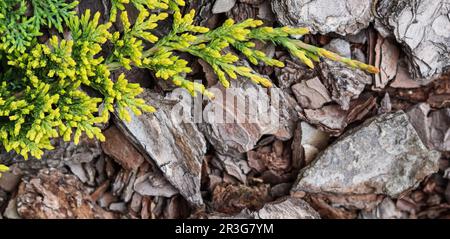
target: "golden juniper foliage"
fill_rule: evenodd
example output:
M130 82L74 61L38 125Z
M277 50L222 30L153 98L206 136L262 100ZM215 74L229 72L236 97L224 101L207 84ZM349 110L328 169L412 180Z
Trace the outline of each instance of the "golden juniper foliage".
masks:
M1 177L3 172L7 172L9 169L7 166L3 165L0 164L0 177Z
M377 73L379 69L353 60L344 58L326 50L305 43L292 37L308 34L308 29L284 27L278 28L264 27L262 21L250 19L237 23L230 19L216 30L194 25L194 10L183 16L179 8L185 5L184 0L111 0L110 22L99 24L100 13L93 14L88 10L79 16L73 11L78 1L68 2L64 0L0 0L0 142L7 151L14 151L26 158L30 155L40 159L44 149L52 149L51 139L58 137L77 143L83 133L92 138L105 139L96 124L108 121L111 112L116 111L123 120L130 120L130 112L139 116L143 111L152 112L156 110L137 97L143 90L139 85L128 83L123 74L113 81L110 73L117 69L136 67L150 69L157 76L187 90L194 96L199 93L212 97L203 85L186 79L186 74L192 71L187 61L179 57L178 53L187 53L208 62L225 88L230 86L229 79L236 79L239 75L268 88L272 85L271 81L254 72L250 67L237 64L239 57L226 49L232 47L256 65L261 63L277 67L284 67L283 63L255 49L255 41L269 42L285 48L294 56L310 67L322 57L328 58L371 73ZM151 32L158 27L158 22L171 17L173 24L171 31L160 39ZM42 28L55 28L59 33L42 43L36 38L42 35ZM141 12L133 25L125 9L128 3L133 5ZM123 26L122 32L111 31L112 22L120 21ZM107 43L113 46L110 54L106 56L102 50ZM94 97L85 92L86 87L97 91L100 96ZM0 173L8 168L0 165ZM66 29L71 34L63 34Z

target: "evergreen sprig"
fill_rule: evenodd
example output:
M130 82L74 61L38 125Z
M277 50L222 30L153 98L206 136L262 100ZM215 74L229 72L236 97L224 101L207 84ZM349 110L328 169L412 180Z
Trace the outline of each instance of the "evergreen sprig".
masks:
M14 151L26 158L30 155L40 159L45 149L53 149L51 138L61 137L66 141L78 142L82 134L104 141L104 137L97 124L109 121L111 111L116 111L122 120L131 120L130 112L136 115L157 110L137 97L144 90L137 84L128 83L123 73L116 80L112 80L112 72L121 68L128 69L134 67L145 68L154 72L157 78L171 81L174 85L184 88L193 95L201 94L214 97L202 84L190 81L187 76L192 70L187 60L180 58L179 53L186 53L199 58L210 64L224 88L230 86L229 80L241 76L267 87L273 86L271 81L255 72L250 66L239 64L240 57L233 53L233 48L254 65L263 64L276 67L283 67L284 63L268 56L255 48L257 41L271 43L285 48L294 56L310 67L321 58L328 58L371 73L378 73L377 68L360 62L345 58L321 48L309 45L293 37L309 34L307 29L284 27L278 28L264 27L262 21L250 19L237 23L230 19L216 30L194 25L195 10L183 15L179 8L185 5L184 0L111 0L110 19L107 23L99 23L100 13L93 14L88 10L79 16L73 11L78 1L68 2L61 0L0 0L0 142L7 151ZM159 39L153 31L158 28L158 23L170 17L173 23L171 31ZM44 27L56 29L60 34L51 36L47 42L37 42ZM131 4L140 11L134 25L130 21L126 9L126 4ZM121 20L123 31L111 31L112 22ZM0 174L8 170L6 166L0 164ZM86 88L96 91L95 97L87 93ZM112 51L106 53L102 50L112 47ZM71 34L62 34L65 30Z
M9 167L8 167L4 165L0 164L0 178L2 175L2 173L9 171Z
M33 16L34 24L38 30L41 26L46 26L50 28L55 27L61 34L63 31L63 27L66 22L72 17L76 15L76 12L72 10L77 6L79 2L75 1L68 3L64 1L56 0L31 0L31 4L33 8Z
M30 7L25 0L0 0L0 49L10 53L14 51L24 52L35 43L36 37L42 35L41 30L42 27L55 28L61 33L63 32L63 26L68 20L76 15L76 13L73 9L78 5L78 1L74 1L70 3L59 0L30 0ZM31 17L27 17L27 12L32 11L34 15Z

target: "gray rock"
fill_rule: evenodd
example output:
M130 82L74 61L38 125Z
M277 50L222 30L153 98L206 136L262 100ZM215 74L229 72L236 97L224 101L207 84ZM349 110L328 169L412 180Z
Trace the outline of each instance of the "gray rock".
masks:
M358 69L352 69L345 65L341 63L325 59L321 64L320 62L322 73L325 79L325 83L331 91L332 99L337 102L341 106L343 110L349 110L351 100L357 99L364 90L367 85L372 85L372 77L363 71Z
M123 202L128 203L131 199L134 192L134 186L136 179L136 174L134 173L132 173L126 185L123 189L122 193L120 196Z
M255 219L320 219L319 213L314 210L308 203L301 199L297 198L290 197L288 198L282 199L275 202L266 204L262 209L257 212L252 213Z
M84 169L86 173L88 179L87 184L91 186L95 186L96 184L97 171L94 165L94 164L89 163L85 163L83 166ZM101 172L98 172L98 174L101 174Z
M290 95L275 87L268 89L255 85L249 80L238 79L231 82L232 87L226 91L220 86L214 87L210 90L215 93L216 98L207 104L204 110L203 114L205 121L201 125L201 130L220 155L238 156L251 150L255 147L258 141L265 135L273 135L282 140L288 140L292 137L295 126L295 122L298 118L295 108L296 102Z
M330 136L330 135L316 128L305 122L301 122L301 144L303 148L304 152L304 159L307 166L318 154L321 151L327 146Z
M177 189L176 189L157 173L151 172L137 178L134 184L134 190L141 195L146 196L160 196L169 198L179 193Z
M47 162L50 167L55 167L60 165L59 161L65 162L69 162L88 163L97 158L102 154L102 150L100 146L100 142L96 140L89 140L87 137L83 136L80 143L76 145L72 142L63 142L60 138L55 145L56 150L51 151L47 151L44 155L42 160Z
M223 167L228 174L234 177L240 181L241 182L245 184L247 183L247 176L246 176L251 170L243 154L241 157L234 157L219 155L217 155L218 160L221 162Z
M427 0L399 0L395 1L389 0L381 0L378 4L377 13L378 29L381 31L388 29L395 37L398 42L402 44L409 56L410 64L410 71L415 78L420 78L431 79L439 75L446 70L450 68L450 0L435 0L431 1Z
M275 198L279 198L283 196L289 195L290 190L292 187L292 183L282 183L274 186L270 189L270 193L271 197Z
M117 120L117 124L119 127L129 139L147 158L150 157L160 169L171 184L192 204L198 206L203 204L200 192L200 184L201 166L203 157L206 152L206 140L199 130L193 120L191 111L192 107L191 103L192 97L184 90L174 92L165 98L162 98L160 94L153 94L149 91L145 91L141 96L149 104L156 107L158 111L151 114L145 114L139 117L133 116L130 123Z
M367 121L361 126L350 131L327 149L309 166L300 172L297 182L292 191L297 192L302 191L314 193L359 194L385 194L393 197L397 197L407 190L414 188L428 175L438 170L438 161L440 157L440 153L436 151L430 151L423 143L405 113L401 111L396 113L382 115L376 118Z
M342 109L347 110L350 108L350 100L357 99L364 90L366 86L372 84L372 77L363 71L358 69L352 69L341 63L325 59L321 64L322 74L329 89L331 89L332 99L342 106ZM348 58L352 58L351 46L347 41L340 39L333 39L325 48Z
M344 57L349 58L351 58L351 47L350 43L345 40L337 38L332 40L331 40L329 44L327 44L324 48L331 51L339 54Z
M0 178L0 191L3 190L10 193L14 191L17 187L20 182L22 175L19 174L14 172L14 170L9 171L11 172L3 172Z
M365 118L376 106L376 98L370 94L362 94L358 99L351 101L350 105L349 110L343 110L341 106L336 104L325 105L320 109L315 110L305 109L304 112L300 116L303 120L317 127L323 131L328 133L333 136L340 136L348 125L356 121L359 121Z
M357 34L359 31L368 27L373 18L373 15L371 10L372 0L272 0L272 8L279 22L284 25L300 27L309 27L313 33L318 33L325 34L333 32L343 35L352 34Z
M132 171L129 171L122 168L115 177L113 182L112 183L111 190L115 197L116 196L121 196L127 190L125 189L130 187L130 183L132 186L136 178L136 172Z
M413 126L414 126L422 140L429 147L441 151L446 152L450 152L450 108L447 108L431 112L431 108L429 104L423 103L416 105L410 109L409 109L407 113Z
M70 171L79 178L81 182L86 183L88 180L88 176L81 163L74 163L70 162L66 165L70 168Z
M212 11L214 14L223 13L230 11L235 5L236 4L236 0L216 0L214 6L213 5Z
M366 211L362 211L358 217L358 218L363 219L407 219L407 215L398 209L397 208L394 202L389 198L385 198L376 208L371 211L367 212Z
M344 38L348 41L352 43L361 44L366 44L368 40L368 32L367 30L363 30L358 33L359 34L352 35L348 35Z
M367 60L366 56L362 50L358 48L356 48L352 50L352 59L354 59L361 62L367 62Z
M392 112L392 104L391 99L389 93L386 93L384 97L382 99L380 103L380 107L378 109L378 113L381 114L388 113Z
M21 217L18 213L17 208L17 199L15 198L11 198L13 199L9 200L8 204L5 210L3 215L5 218L12 219L21 219Z
M380 70L380 74L376 74L375 77L374 86L379 89L382 89L386 87L390 81L396 77L398 70L398 63L400 55L400 51L397 46L392 40L383 38L379 35L375 48L375 64Z
M431 143L437 150L442 151L450 152L450 108L445 108L447 109L442 109L438 111L432 112L430 115L430 121L431 125L430 130L430 139Z
M297 100L302 108L311 109L320 109L323 105L332 101L329 93L326 87L322 83L318 77L305 81L299 83L292 86L292 90Z
M119 202L115 203L111 203L109 207L109 210L116 212L125 213L127 211L127 207L125 203L123 202Z
M142 199L143 197L138 193L134 193L132 197L132 199L130 203L130 208L132 211L137 212L141 211L142 207Z

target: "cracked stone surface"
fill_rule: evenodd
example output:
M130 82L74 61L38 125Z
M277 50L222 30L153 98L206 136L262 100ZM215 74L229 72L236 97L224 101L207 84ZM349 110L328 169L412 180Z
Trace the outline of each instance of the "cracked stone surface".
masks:
M408 116L402 111L394 113L382 115L367 121L361 126L350 131L327 149L309 166L301 171L297 182L294 186L292 192L302 191L312 193L359 194L384 194L393 197L397 197L406 191L415 187L427 176L437 171L440 152L428 149L421 140L415 129L409 121Z
M198 206L202 205L203 201L200 194L200 180L202 159L206 152L206 140L193 121L191 113L192 106L191 103L192 97L186 92L182 90L175 91L170 95L163 99L159 93L154 94L149 91L145 91L141 96L148 104L156 107L158 111L154 113L145 114L138 117L133 115L130 123L117 120L117 124L120 128L136 146L142 153L150 157L160 169L171 184L192 204Z
M393 33L397 41L402 44L409 56L410 64L410 71L415 78L423 78L428 79L436 77L446 70L450 68L450 0L399 0L395 1L389 0L381 0L378 4L377 10L378 14L377 20L378 30L383 31L383 28Z
M352 34L357 34L359 31L368 27L373 18L373 15L371 10L372 0L272 0L272 8L278 20L282 25L286 25L300 27L308 27L314 33L318 33L325 34L333 32L343 35Z

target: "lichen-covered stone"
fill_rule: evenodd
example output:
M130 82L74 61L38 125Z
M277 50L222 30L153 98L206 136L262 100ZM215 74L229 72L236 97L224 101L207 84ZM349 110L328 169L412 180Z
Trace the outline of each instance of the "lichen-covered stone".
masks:
M421 140L405 113L401 111L396 113L382 115L376 118L367 121L362 126L350 131L327 149L309 166L300 173L297 183L293 186L293 191L303 191L313 193L362 194L385 194L393 197L397 197L404 192L414 187L427 176L438 170L438 161L440 157L440 153L436 151L430 151Z

